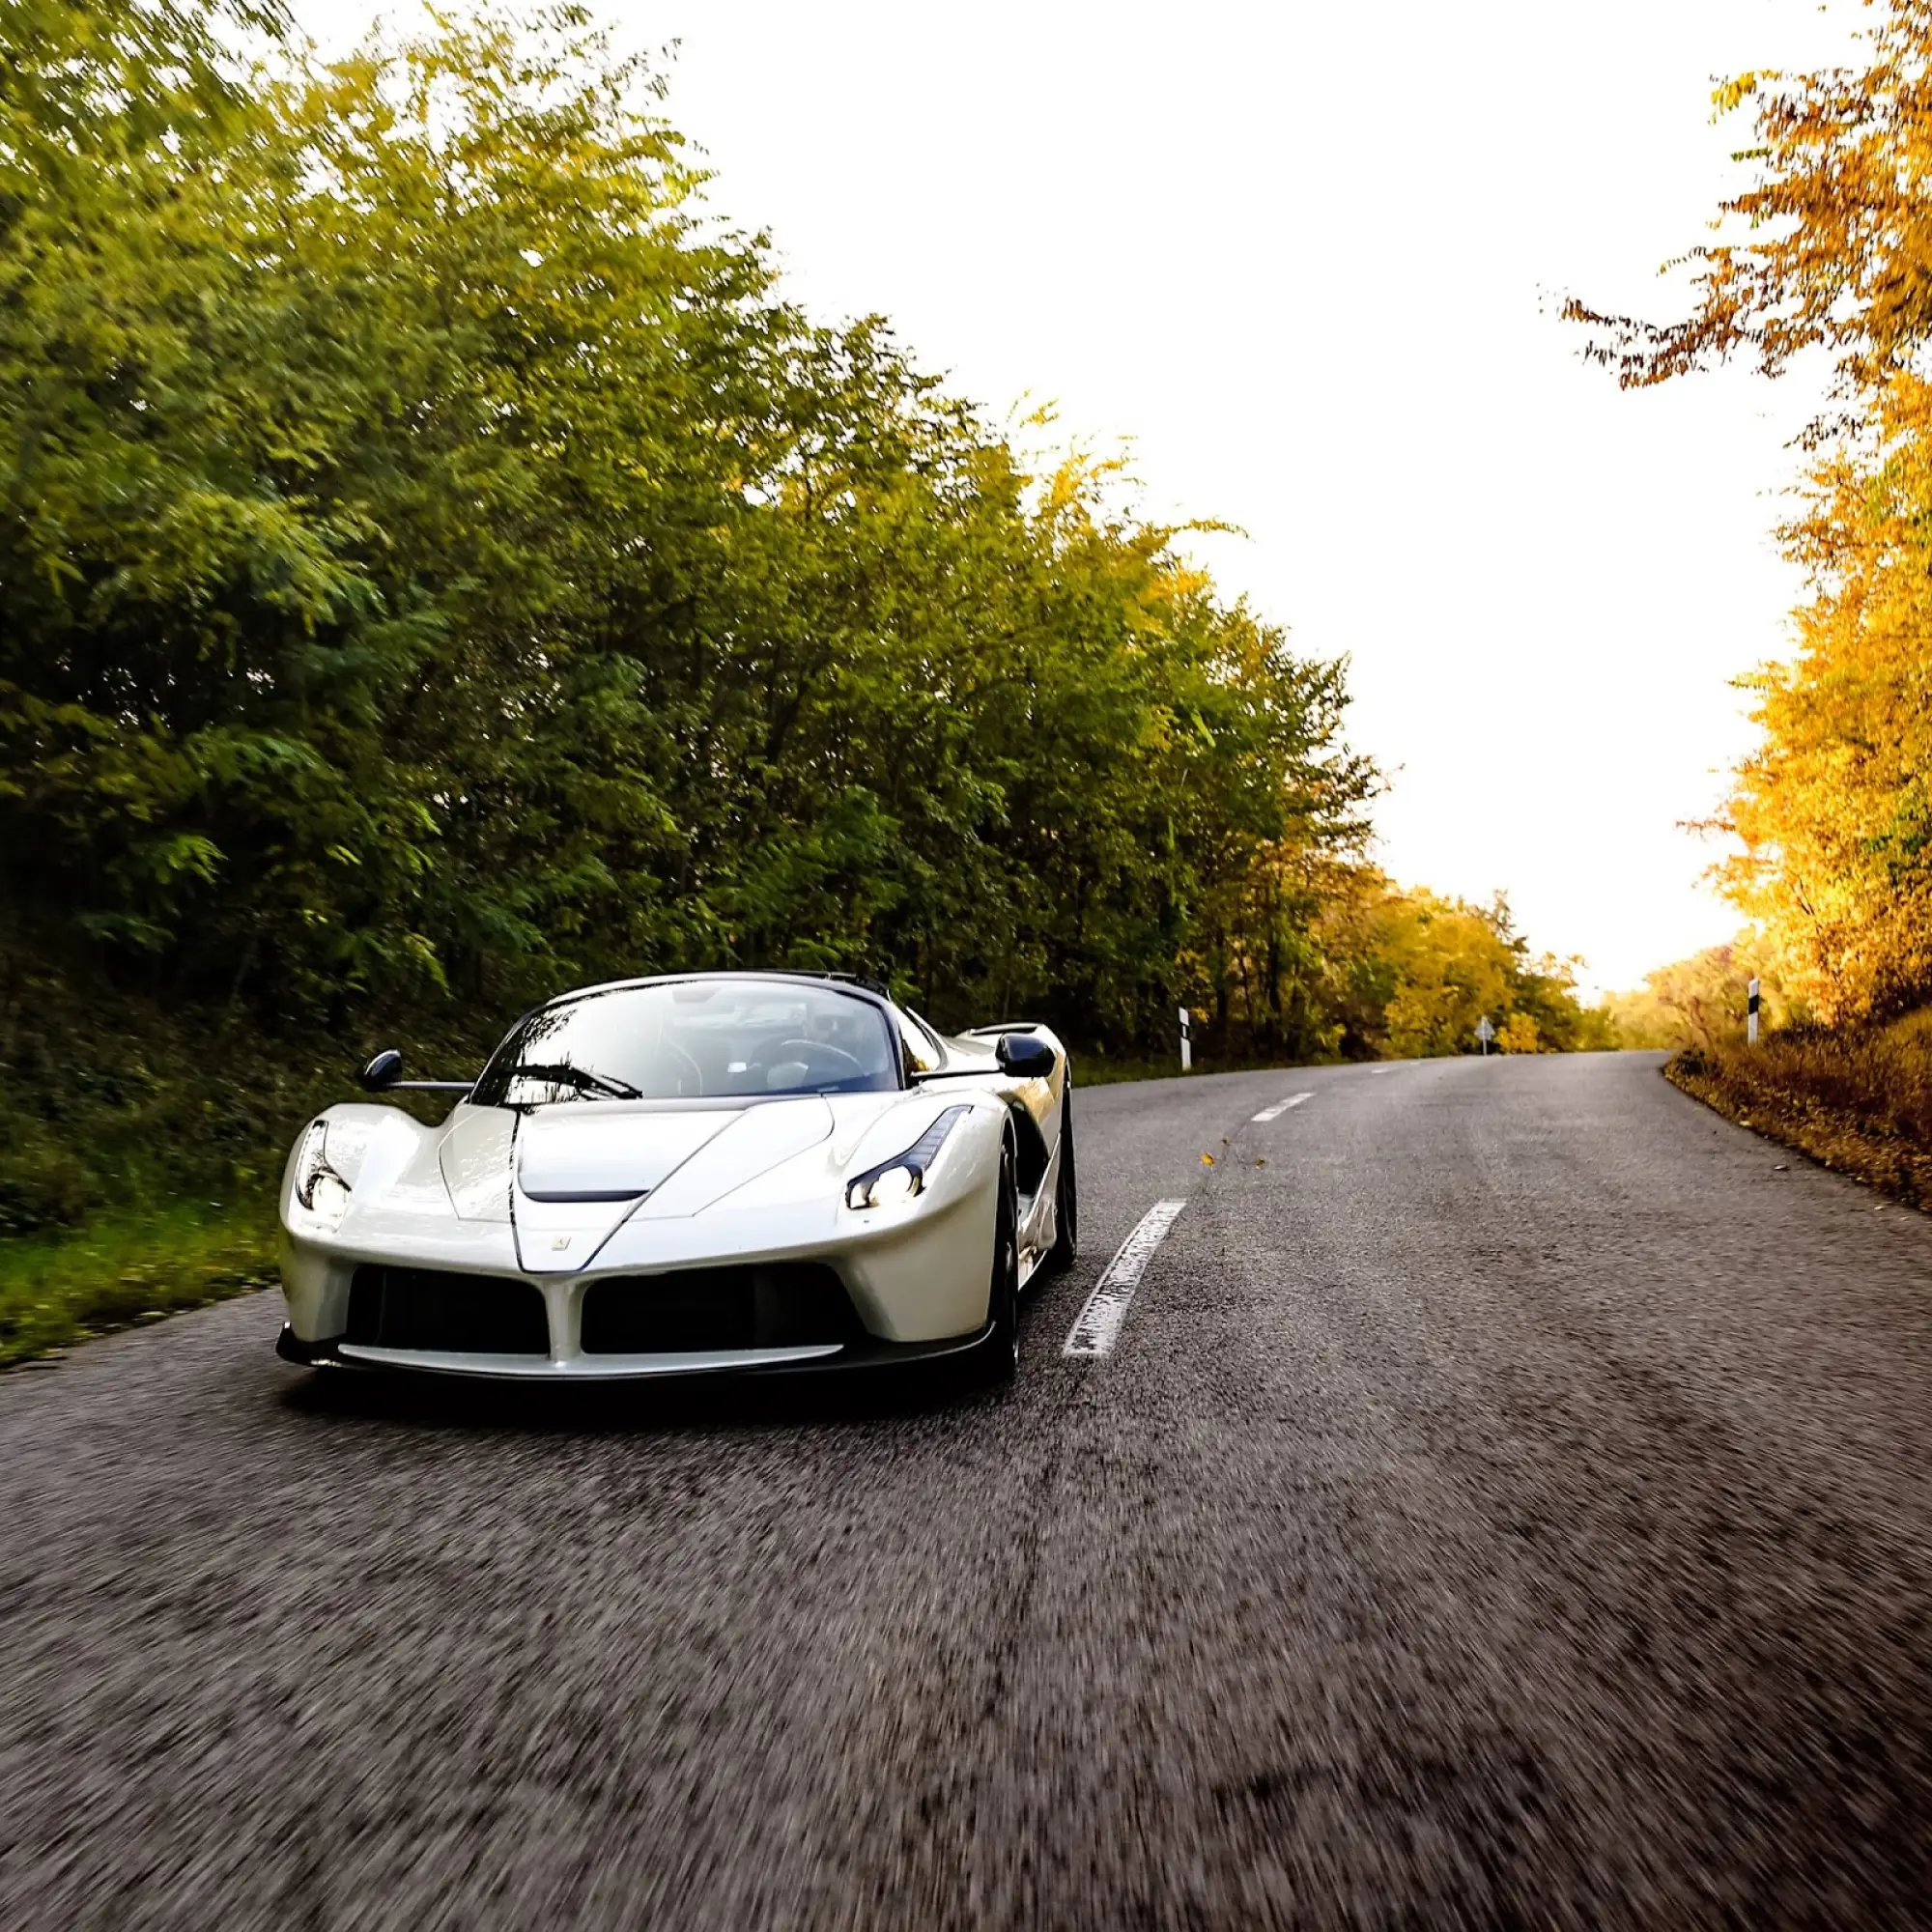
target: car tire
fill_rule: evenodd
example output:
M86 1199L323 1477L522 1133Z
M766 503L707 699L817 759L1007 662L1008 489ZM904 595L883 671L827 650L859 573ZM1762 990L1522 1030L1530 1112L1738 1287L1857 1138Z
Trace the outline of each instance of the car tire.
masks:
M1017 1195L1010 1149L1004 1149L1001 1157L992 1259L987 1336L974 1352L974 1379L981 1387L1000 1387L1010 1383L1016 1375L1018 1355L1019 1274Z
M1063 1120L1055 1200L1055 1240L1045 1259L1045 1268L1058 1274L1071 1268L1079 1257L1077 1167L1072 1108L1072 1084L1069 1071L1063 1092Z

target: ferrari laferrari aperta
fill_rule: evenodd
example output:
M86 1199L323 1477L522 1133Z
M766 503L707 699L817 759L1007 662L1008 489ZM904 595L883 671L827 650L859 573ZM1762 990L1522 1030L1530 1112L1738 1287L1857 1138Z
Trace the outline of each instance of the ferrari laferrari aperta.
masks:
M958 1353L989 1380L1013 1374L1021 1294L1037 1269L1067 1266L1077 1251L1077 1199L1067 1052L1045 1027L1013 1023L944 1037L878 987L840 976L714 972L625 981L571 992L520 1018L473 1082L409 1082L393 1050L369 1063L362 1084L376 1097L407 1087L454 1094L448 1118L430 1126L384 1099L331 1106L306 1127L289 1156L280 1196L281 1268L288 1314L278 1351L295 1363L560 1380L854 1366Z

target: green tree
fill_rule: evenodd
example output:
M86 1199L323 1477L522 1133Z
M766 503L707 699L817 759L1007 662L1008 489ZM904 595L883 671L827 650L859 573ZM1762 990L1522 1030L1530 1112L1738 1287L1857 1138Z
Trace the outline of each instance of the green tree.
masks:
M0 665L0 893L26 923L158 990L339 1017L372 999L407 1009L453 990L498 1005L578 978L698 962L868 963L951 1008L1044 1006L1084 1037L1138 1043L1198 968L1244 983L1243 1037L1314 1044L1305 855L1350 845L1373 774L1342 745L1343 683L1180 562L1176 532L1135 520L1103 465L1026 474L1005 441L912 366L880 320L826 330L781 300L760 244L720 232L646 67L613 58L577 8L520 30L489 14L327 65L288 47L217 59L219 16L180 13L176 51L143 39L53 63L99 123L74 159L67 105L22 96L19 191L0 238L0 587L11 618Z
M329 62L278 33L270 6L0 4L0 1060L35 1053L37 1010L148 1011L166 1046L129 1081L154 1096L180 1089L187 1014L303 1038L375 1026L471 1052L507 1010L570 983L705 964L867 967L953 1021L1033 1011L1088 1047L1164 1049L1178 999L1205 1010L1212 1054L1291 1057L1461 1049L1479 1010L1521 1009L1546 1044L1574 1043L1576 1013L1562 971L1532 963L1502 914L1392 890L1359 863L1377 774L1345 741L1346 679L1188 562L1187 531L1146 520L1118 466L1076 455L1039 466L918 367L879 317L826 328L784 298L764 244L718 219L646 63L618 58L580 7L448 17ZM88 1197L60 1122L0 1118L0 1170L53 1177L4 1212L18 1226ZM104 1042L74 1042L100 1094L124 1092ZM84 1081L13 1080L55 1112Z

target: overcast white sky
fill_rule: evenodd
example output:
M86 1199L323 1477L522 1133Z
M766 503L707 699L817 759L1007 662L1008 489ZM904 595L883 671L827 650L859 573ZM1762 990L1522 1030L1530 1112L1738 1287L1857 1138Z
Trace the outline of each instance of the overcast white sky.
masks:
M1702 239L1745 128L1709 125L1713 75L1848 58L1861 7L1803 0L1494 0L1165 7L988 0L948 8L892 0L601 0L629 45L679 43L668 110L716 169L712 201L738 225L770 229L797 296L825 319L881 310L923 361L1001 416L1022 396L1057 405L1064 433L1104 446L1128 436L1150 509L1238 523L1246 537L1207 539L1202 555L1311 654L1351 659L1351 735L1391 776L1378 813L1381 862L1401 878L1481 898L1504 887L1533 943L1586 957L1589 984L1615 986L1736 929L1737 918L1698 883L1714 850L1679 829L1721 798L1723 768L1750 740L1731 677L1786 647L1785 615L1802 589L1770 540L1813 390L1732 374L1629 396L1578 358L1580 332L1554 320L1562 293L1662 315L1673 306L1657 266ZM333 43L386 11L365 0L295 0L304 25Z

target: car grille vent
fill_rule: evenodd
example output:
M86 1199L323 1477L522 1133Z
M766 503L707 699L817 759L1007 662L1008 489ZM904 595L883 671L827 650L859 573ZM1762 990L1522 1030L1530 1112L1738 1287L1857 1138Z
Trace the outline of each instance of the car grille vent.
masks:
M864 1332L839 1276L822 1264L776 1264L712 1267L594 1281L586 1288L582 1306L582 1348L586 1354L639 1354L846 1344L864 1339Z
M546 1306L541 1292L530 1285L497 1277L367 1264L356 1269L351 1287L347 1343L399 1350L546 1356L550 1350Z

